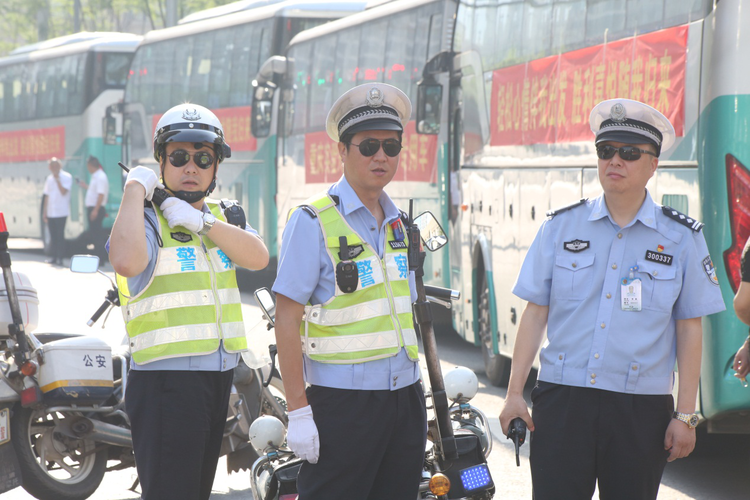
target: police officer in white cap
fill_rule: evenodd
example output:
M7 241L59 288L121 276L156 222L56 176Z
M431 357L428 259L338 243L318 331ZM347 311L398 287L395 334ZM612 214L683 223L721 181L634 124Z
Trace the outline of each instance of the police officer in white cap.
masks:
M337 143L344 174L340 180L292 212L283 234L277 278L272 289L277 293L276 338L289 412L288 445L304 460L297 481L300 500L324 500L367 499L412 500L417 497L423 462L426 433L425 401L419 378L417 341L410 307L415 297L413 275L407 269L405 228L401 213L384 190L398 169L403 131L411 115L410 101L402 91L385 83L368 83L349 90L336 100L327 118L327 134Z
M513 418L522 418L532 432L530 459L535 500L590 499L598 483L601 499L655 500L665 463L689 455L695 446L695 408L701 360L701 317L726 309L701 229L704 224L654 201L645 186L657 169L659 154L674 144L674 130L667 118L649 105L626 99L613 99L599 103L591 112L590 123L595 136L599 178L604 194L549 213L528 252L512 292L528 302L518 329L507 397L500 418L504 432ZM535 355L543 341L546 326L547 342L541 352L538 382L532 393L533 420L521 395ZM675 361L678 367L679 388L676 403L672 396Z
M158 122L154 136L154 156L160 165L161 183L152 169L140 166L130 169L124 188L122 203L113 227L109 245L110 261L116 271L132 359L127 386L126 410L131 422L134 452L144 500L209 500L222 442L233 375L241 351L247 347L235 266L256 270L266 267L269 253L259 236L235 210L225 212L217 202L206 199L216 184L219 163L231 154L220 122L210 110L194 104L182 104L169 109ZM156 204L157 194L166 186L168 198Z

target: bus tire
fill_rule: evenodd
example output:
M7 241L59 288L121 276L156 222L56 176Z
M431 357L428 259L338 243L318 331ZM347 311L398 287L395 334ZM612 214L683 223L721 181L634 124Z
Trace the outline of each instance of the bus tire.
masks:
M509 380L511 360L500 354L494 353L493 346L491 312L489 285L485 275L482 273L479 290L478 311L478 323L481 342L482 353L485 372L490 382L495 386L507 386Z

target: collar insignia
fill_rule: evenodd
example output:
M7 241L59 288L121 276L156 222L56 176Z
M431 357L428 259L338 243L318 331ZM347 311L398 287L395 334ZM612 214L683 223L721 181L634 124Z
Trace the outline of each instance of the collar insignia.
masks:
M574 252L580 252L590 247L590 241L584 241L577 239L569 242L564 242L564 248L569 251Z
M186 233L180 232L172 232L171 234L170 232L172 239L173 239L179 242L184 243L188 242L192 240L192 235Z

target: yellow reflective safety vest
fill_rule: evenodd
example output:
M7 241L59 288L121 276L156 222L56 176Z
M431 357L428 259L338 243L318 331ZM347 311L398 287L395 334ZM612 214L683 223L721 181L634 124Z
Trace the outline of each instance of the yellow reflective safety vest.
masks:
M352 258L358 269L358 282L356 290L351 293L345 293L336 284L334 296L324 304L306 305L300 333L305 354L314 361L336 364L360 363L394 356L404 347L410 359L418 361L418 344L413 322L406 240L396 241L392 226L388 223L383 259L349 226L326 192L307 200L306 206L315 212L327 245L327 252L333 264L334 271L341 260L339 255L340 237L345 235L349 247L361 252ZM399 221L403 233L403 224Z
M156 265L150 280L143 290L134 297L128 297L127 279L118 275L117 279L123 315L126 325L132 357L136 363L143 364L162 359L208 354L216 351L223 339L225 349L230 353L247 349L247 343L241 309L241 303L234 265L227 255L207 237L202 237L180 226L170 228L160 209L154 206L163 247L158 249ZM222 211L216 203L206 203L216 218L225 221Z

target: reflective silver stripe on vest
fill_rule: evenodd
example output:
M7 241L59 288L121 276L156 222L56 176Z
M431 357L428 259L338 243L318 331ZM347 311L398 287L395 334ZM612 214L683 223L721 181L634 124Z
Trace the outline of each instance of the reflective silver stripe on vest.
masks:
M199 246L185 246L183 247L170 247L160 249L159 256L159 261L154 270L154 276L159 276L177 274L181 274L191 272L209 272L209 266L208 261L205 257L199 258L196 254L203 251Z
M216 324L209 324L187 325L182 326L170 327L154 330L130 338L131 350L135 352L151 347L176 342L197 341L214 339L218 340L219 337Z
M324 309L321 305L309 306L305 306L305 320L316 325L327 326L334 326L343 325L365 320L386 316L390 315L390 307L388 298L383 298L370 301L339 309ZM411 313L411 300L409 296L403 296L401 297L394 297L395 309L396 314Z
M211 290L198 290L194 291L181 291L168 293L142 299L134 303L127 304L127 314L126 321L130 321L144 314L157 311L175 308L200 306L205 305L215 305L214 296ZM240 303L241 299L239 289L219 289L218 293L221 304L229 304Z
M216 323L207 324L189 325L164 328L155 330L138 335L130 339L131 346L131 350L137 351L151 347L174 342L210 340L219 338ZM222 323L222 332L225 339L241 337L245 336L245 328L243 322Z
M245 337L246 331L244 322L229 322L221 324L222 330L222 335L224 339L238 338Z
M394 329L390 331L380 332L368 334L358 334L343 336L337 336L320 338L312 337L307 337L303 345L303 349L307 355L345 353L399 347L399 341L397 333ZM404 342L408 345L411 344L416 344L417 340L415 329L403 329ZM349 363L352 361L344 361Z

